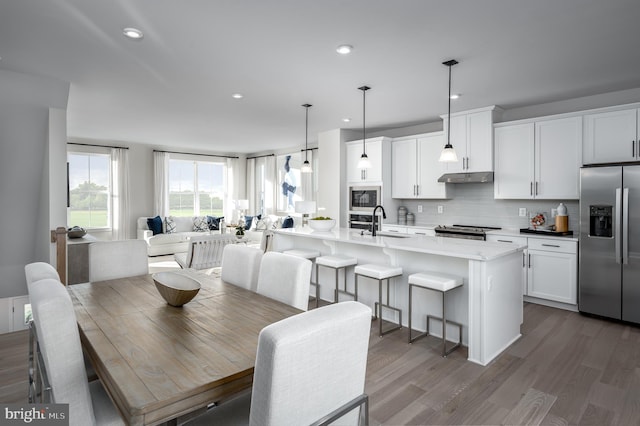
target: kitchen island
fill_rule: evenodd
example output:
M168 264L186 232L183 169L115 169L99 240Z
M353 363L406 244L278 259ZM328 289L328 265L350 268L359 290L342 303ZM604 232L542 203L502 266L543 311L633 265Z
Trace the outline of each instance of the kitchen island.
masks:
M523 299L522 252L527 246L438 237L420 236L361 235L359 231L341 228L328 232L311 232L309 228L298 229L280 229L275 232L272 249L277 251L298 248L319 250L323 255L340 253L356 257L359 263L380 263L403 267L403 276L392 280L389 304L404 311L402 333L407 333L408 293L407 277L412 273L431 271L455 274L464 277L464 286L455 290L447 297L447 319L463 324L462 343L468 347L468 360L485 366L516 340L520 337L520 328L523 318ZM412 323L417 330L424 331L426 326L426 314L441 315L441 300L439 294L425 290L415 292ZM378 296L377 284L362 277L359 289L359 301L372 307ZM333 301L334 275L332 269L320 268L321 299ZM351 269L347 275L348 289L353 292L353 273ZM457 329L447 327L447 336L457 339ZM383 318L397 322L397 318L388 317L396 314L385 309ZM436 336L441 335L441 325L437 324L431 331Z

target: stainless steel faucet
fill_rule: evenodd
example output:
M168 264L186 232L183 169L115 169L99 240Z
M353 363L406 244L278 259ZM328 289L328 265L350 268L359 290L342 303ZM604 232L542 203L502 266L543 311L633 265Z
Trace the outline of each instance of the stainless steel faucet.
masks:
M386 219L386 214L384 209L382 205L376 205L374 208L373 213L372 232L372 236L376 236L377 231L376 220L376 216L377 210L378 208L382 210L383 219Z

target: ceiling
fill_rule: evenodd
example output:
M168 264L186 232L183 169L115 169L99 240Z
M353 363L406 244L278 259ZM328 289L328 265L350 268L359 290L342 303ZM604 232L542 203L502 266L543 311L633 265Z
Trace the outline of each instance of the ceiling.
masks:
M639 0L401 0L135 0L0 0L0 69L48 76L71 83L68 104L68 137L115 142L133 142L222 153L255 153L304 145L305 119L304 103L314 104L309 111L309 142L313 144L319 132L339 128L362 129L362 92L356 89L365 84L373 88L367 92L366 123L369 129L396 128L437 121L447 110L448 70L441 62L454 58L461 62L452 69L452 91L463 95L452 103L452 112L497 104L506 109L640 87L640 56L638 37ZM142 41L132 41L121 35L124 27L136 27L144 32ZM342 43L355 46L349 56L338 55L334 49ZM245 95L240 101L231 97L234 92Z

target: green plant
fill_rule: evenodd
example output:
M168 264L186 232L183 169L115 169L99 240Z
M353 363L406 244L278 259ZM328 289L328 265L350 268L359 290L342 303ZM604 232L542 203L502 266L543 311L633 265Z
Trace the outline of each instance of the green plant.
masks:
M240 225L239 225L234 229L236 229L236 233L234 233L238 236L244 236L245 234L244 230L244 226Z
M331 218L329 217L318 216L318 217L312 218L309 220L331 220Z

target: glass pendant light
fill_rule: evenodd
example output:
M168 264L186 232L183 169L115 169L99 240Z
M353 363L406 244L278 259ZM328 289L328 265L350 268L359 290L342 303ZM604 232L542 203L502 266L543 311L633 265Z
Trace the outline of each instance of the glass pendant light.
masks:
M457 162L458 160L457 155L453 147L450 142L451 112L451 70L452 66L458 64L458 61L454 59L446 61L442 64L449 67L449 91L448 104L447 127L447 142L442 151L439 160L441 162Z
M366 104L365 99L366 95L366 91L371 88L367 86L362 86L357 89L362 90L363 96L363 152L357 164L357 168L362 169L368 169L372 167L371 161L369 159L366 153L365 143L366 135L366 129L365 125L366 111L365 106Z
M308 109L313 105L309 104L303 104L305 105L301 105L306 109L305 132L305 160L300 170L302 174L303 173L312 173L312 168L308 160L308 147L307 149L308 141Z

